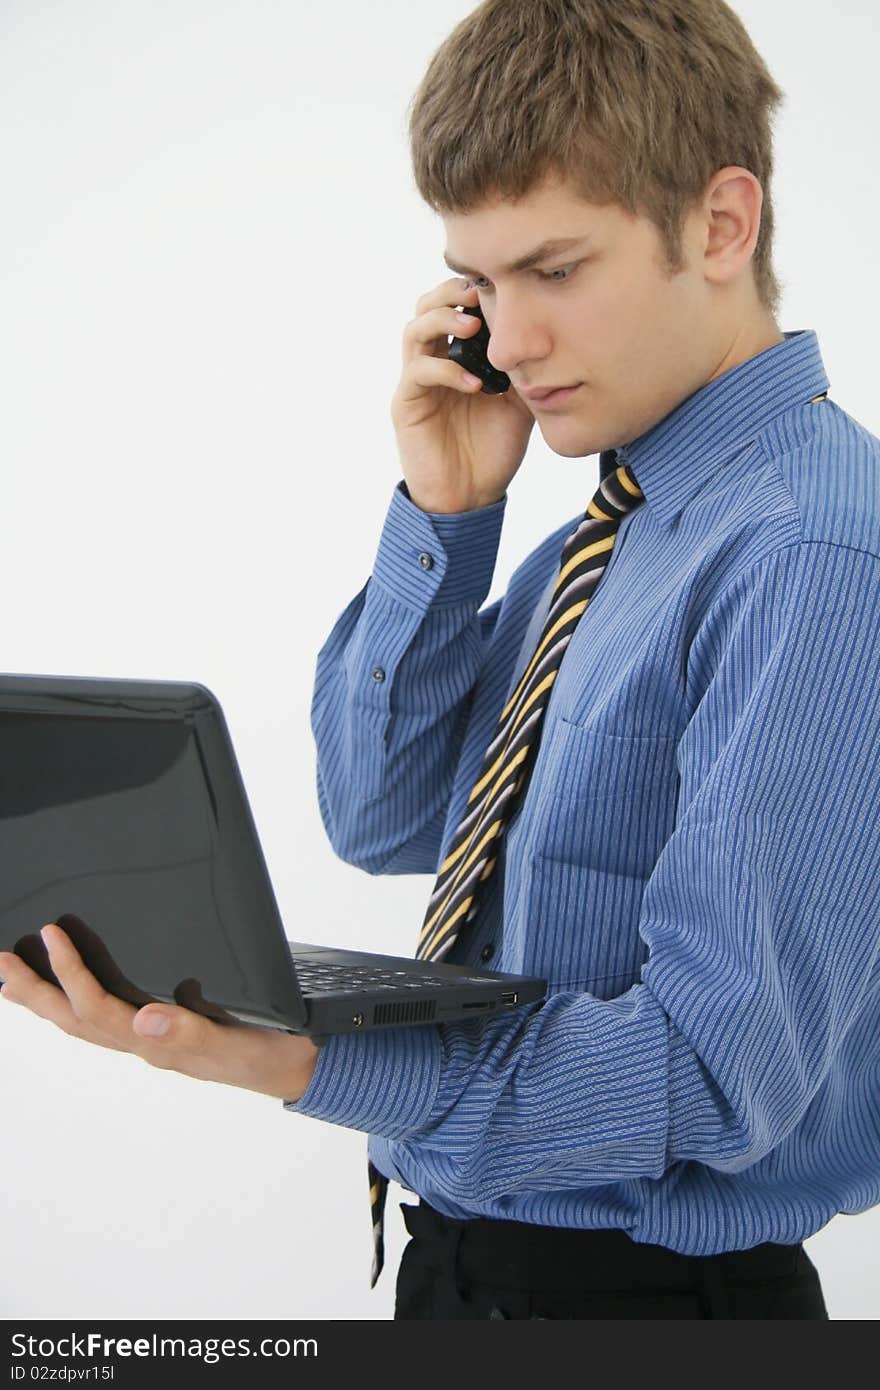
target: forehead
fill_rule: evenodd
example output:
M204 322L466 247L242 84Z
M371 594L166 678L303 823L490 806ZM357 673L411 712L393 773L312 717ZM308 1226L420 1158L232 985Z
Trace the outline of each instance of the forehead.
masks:
M525 270L551 256L586 249L608 230L624 212L612 204L601 205L587 201L569 186L556 182L543 184L517 199L492 196L466 213L446 213L442 217L446 235L445 262L450 269L461 274L510 274Z

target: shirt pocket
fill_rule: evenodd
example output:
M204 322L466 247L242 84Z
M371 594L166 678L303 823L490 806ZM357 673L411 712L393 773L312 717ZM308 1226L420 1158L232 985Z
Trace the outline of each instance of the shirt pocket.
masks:
M581 864L605 871L639 875L650 871L674 826L679 784L676 756L678 739L671 736L622 736L574 723L560 716L549 726L547 743L539 748L532 786L523 809L528 816L528 827L523 826L523 848L558 861Z
M678 739L671 736L622 736L557 718L549 729L547 746L539 749L530 805L523 807L520 846L525 867L522 913L517 915L523 935L519 955L525 972L547 977L554 989L587 989L603 997L617 996L637 980L647 950L637 931L643 888L675 824L679 784L676 756Z

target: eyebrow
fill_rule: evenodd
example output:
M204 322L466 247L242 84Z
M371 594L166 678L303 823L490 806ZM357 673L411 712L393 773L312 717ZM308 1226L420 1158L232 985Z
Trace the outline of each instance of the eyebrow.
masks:
M513 273L530 269L548 256L584 243L589 239L585 234L579 237L548 239L523 256L501 268L503 273ZM444 252L444 260L449 269L463 275L481 275L482 273L469 267L461 265Z

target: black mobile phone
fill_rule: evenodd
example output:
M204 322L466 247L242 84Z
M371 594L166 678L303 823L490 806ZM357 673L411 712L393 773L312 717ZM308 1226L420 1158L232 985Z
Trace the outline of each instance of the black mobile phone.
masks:
M448 357L469 372L481 379L483 383L482 391L491 394L505 393L511 386L509 375L494 368L488 360L487 353L490 336L488 328L478 308L473 306L464 306L463 311L482 320L479 332L466 339L453 337L448 349Z

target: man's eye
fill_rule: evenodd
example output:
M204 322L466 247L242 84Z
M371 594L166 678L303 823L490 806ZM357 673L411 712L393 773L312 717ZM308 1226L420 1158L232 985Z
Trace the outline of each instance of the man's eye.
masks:
M577 268L577 264L554 269L548 272L535 271L539 278L554 284L562 284L568 282ZM476 287L480 289L488 288L489 282L483 277L471 277L467 287ZM565 279L556 279L552 277L564 275ZM478 282L483 281L483 286ZM566 276L565 272L569 272Z
M553 276L561 274L566 271L574 272L577 266L565 266L545 273L539 272L542 279L552 280ZM563 280L561 281L556 281L553 283L564 283L567 281ZM566 278L566 280L571 278L570 273Z

